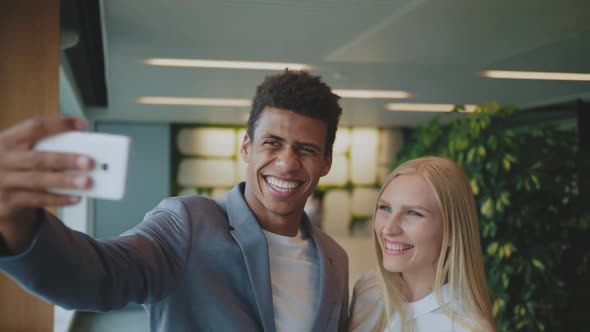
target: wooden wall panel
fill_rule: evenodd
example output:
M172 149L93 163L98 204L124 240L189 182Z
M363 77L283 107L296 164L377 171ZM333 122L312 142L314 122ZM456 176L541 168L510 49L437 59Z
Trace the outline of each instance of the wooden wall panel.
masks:
M59 0L3 0L0 6L0 98L0 128L4 128L21 120L36 115L59 114L59 59L60 53L59 42Z
M59 0L3 0L0 6L0 127L1 130L27 118L38 115L57 115L59 111L59 58L60 54L59 25ZM53 331L53 306L27 293L5 276L0 273L0 331Z

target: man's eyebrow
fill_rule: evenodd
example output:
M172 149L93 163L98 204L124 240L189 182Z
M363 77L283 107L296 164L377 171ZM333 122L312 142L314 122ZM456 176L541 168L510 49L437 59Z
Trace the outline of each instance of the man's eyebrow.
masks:
M317 144L309 142L296 142L297 147L298 146L302 146L311 147L317 150L317 151L321 151L321 147ZM286 139L282 137L272 134L265 134L260 138L265 139L269 139L267 138L273 139L284 142Z
M285 141L286 140L282 137L271 134L266 134L261 137L264 139L265 139L269 138L281 141Z

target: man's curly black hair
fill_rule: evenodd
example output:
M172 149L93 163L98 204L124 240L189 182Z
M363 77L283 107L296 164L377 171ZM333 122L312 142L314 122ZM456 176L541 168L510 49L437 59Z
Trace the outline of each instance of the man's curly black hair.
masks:
M320 120L326 124L327 129L326 138L325 155L331 155L338 123L342 110L338 102L340 97L333 93L330 87L323 82L319 76L315 76L303 71L292 71L286 70L282 73L277 75L267 76L263 82L257 87L256 94L254 98L248 122L247 132L250 139L254 139L254 133L257 122L265 107L273 107L288 110L302 115L307 116Z

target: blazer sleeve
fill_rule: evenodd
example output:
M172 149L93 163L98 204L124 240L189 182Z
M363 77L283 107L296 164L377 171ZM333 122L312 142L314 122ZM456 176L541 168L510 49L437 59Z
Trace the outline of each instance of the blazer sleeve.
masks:
M348 331L349 319L349 314L348 310L349 302L349 280L348 269L346 269L345 274L345 280L344 280L346 287L345 286L344 291L343 297L344 299L342 307L341 305L340 319L338 329L338 331Z
M96 240L85 234L74 231L66 227L59 219L47 212L36 236L29 248L19 255L0 257L0 269L26 289L48 301L68 309L103 311L121 308L130 302L143 304L157 302L167 295L184 272L191 248L191 228L190 217L181 200L167 199L145 216L144 221L131 230L114 239L108 240Z

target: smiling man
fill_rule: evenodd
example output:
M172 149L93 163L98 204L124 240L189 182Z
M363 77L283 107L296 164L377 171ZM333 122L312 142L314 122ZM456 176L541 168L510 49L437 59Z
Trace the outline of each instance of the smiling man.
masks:
M166 199L146 215L142 223L115 239L98 241L69 229L42 207L52 205L63 206L77 202L77 198L46 193L46 189L52 187L77 188L91 186L91 179L76 180L69 170L92 168L92 162L78 155L31 151L30 147L38 140L55 133L79 129L85 125L72 118L39 119L21 124L0 133L0 176L5 179L19 175L25 181L0 181L0 219L0 269L35 294L66 308L105 311L121 308L130 302L143 304L149 316L151 331L346 331L348 316L348 262L346 254L338 244L311 224L304 212L305 202L315 189L320 178L329 172L332 160L332 148L341 111L337 96L317 77L304 72L287 72L267 77L257 90L240 154L248 164L246 181L238 184L220 201L198 196L175 197Z
M273 107L265 107L256 123L254 133L245 136L241 151L244 160L249 164L244 196L249 205L256 215L262 227L274 233L290 236L296 236L307 198L313 193L320 177L327 174L331 165L331 153L327 153L326 138L327 126L316 119L284 109Z

